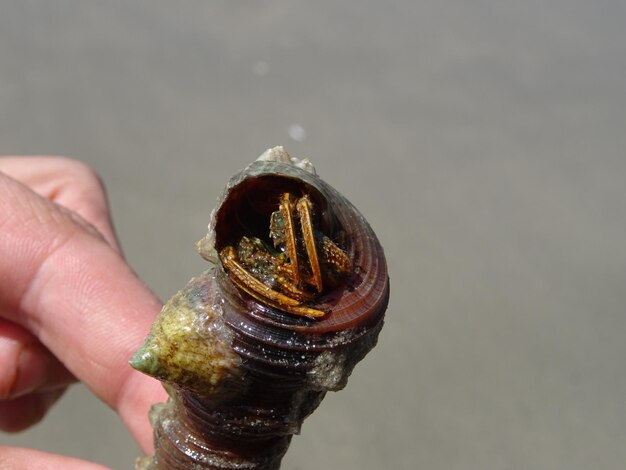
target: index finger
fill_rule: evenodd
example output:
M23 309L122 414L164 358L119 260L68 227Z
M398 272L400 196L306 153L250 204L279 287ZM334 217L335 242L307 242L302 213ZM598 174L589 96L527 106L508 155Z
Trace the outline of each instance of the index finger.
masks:
M113 247L119 250L117 238L110 219L108 203L105 188L99 176L87 165L77 160L64 157L50 156L2 156L0 160L0 171L28 187L41 196L58 204L76 213L96 228Z
M0 277L3 281L0 290L0 311L5 312L8 319L26 327L102 400L117 410L144 449L150 448L150 434L147 413L150 404L164 399L165 393L157 382L134 371L127 363L134 350L140 345L161 305L157 299L135 275L119 254L100 237L77 222L75 216L44 199L5 175L0 175Z

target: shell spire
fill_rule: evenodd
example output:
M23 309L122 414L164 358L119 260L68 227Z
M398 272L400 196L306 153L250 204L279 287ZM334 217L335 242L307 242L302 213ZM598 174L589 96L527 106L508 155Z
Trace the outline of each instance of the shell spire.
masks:
M309 159L293 159L281 146L265 151L258 159L230 180L212 213L207 236L197 243L198 252L212 264L166 303L147 339L130 361L133 367L162 381L170 397L166 404L155 405L151 413L155 443L155 455L141 459L137 469L277 469L293 435L299 432L303 419L314 411L327 392L342 389L354 367L376 343L388 302L389 283L383 250L369 224L347 199L318 177Z

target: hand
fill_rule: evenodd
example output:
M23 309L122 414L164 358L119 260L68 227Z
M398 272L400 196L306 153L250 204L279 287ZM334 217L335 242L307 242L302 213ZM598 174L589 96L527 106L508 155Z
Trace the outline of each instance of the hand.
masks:
M159 383L133 370L127 362L136 348L141 344L161 304L125 263L112 227L103 186L93 171L83 164L69 159L52 157L0 157L0 429L7 431L22 430L39 421L72 381L79 380L102 400L118 412L144 452L151 453L152 432L147 417L150 404L165 400L165 393ZM0 447L0 468L101 469L99 465L34 450Z

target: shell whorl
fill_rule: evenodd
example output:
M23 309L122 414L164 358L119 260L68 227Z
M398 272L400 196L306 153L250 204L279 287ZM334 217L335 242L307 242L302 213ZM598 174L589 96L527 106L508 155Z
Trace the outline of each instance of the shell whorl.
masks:
M252 469L277 469L294 433L298 433L302 422L319 404L327 391L343 389L354 366L375 345L388 301L389 285L384 253L369 224L347 199L317 176L310 162L292 159L281 147L270 150L230 180L211 216L208 235L196 245L201 255L214 264L206 272L195 278L165 305L146 341L131 360L132 366L161 380L170 394L169 404L156 406L151 416L155 432L155 457L143 461L143 468ZM343 283L323 293L310 304L328 313L318 319L295 316L247 294L232 283L217 255L218 251L243 235L262 235L279 195L284 192L309 194L317 209L317 219L326 235L341 239L354 269Z

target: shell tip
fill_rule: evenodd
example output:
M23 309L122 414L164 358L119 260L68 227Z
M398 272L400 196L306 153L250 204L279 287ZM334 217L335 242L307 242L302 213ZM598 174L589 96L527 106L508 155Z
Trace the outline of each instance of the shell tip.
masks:
M283 146L277 146L267 150L257 158L257 161L268 161L289 164L315 175L316 173L314 166L308 158L304 158L300 159L295 157L291 157Z
M139 371L148 375L155 376L160 367L160 365L157 356L152 353L144 344L135 352L129 362L130 366Z

